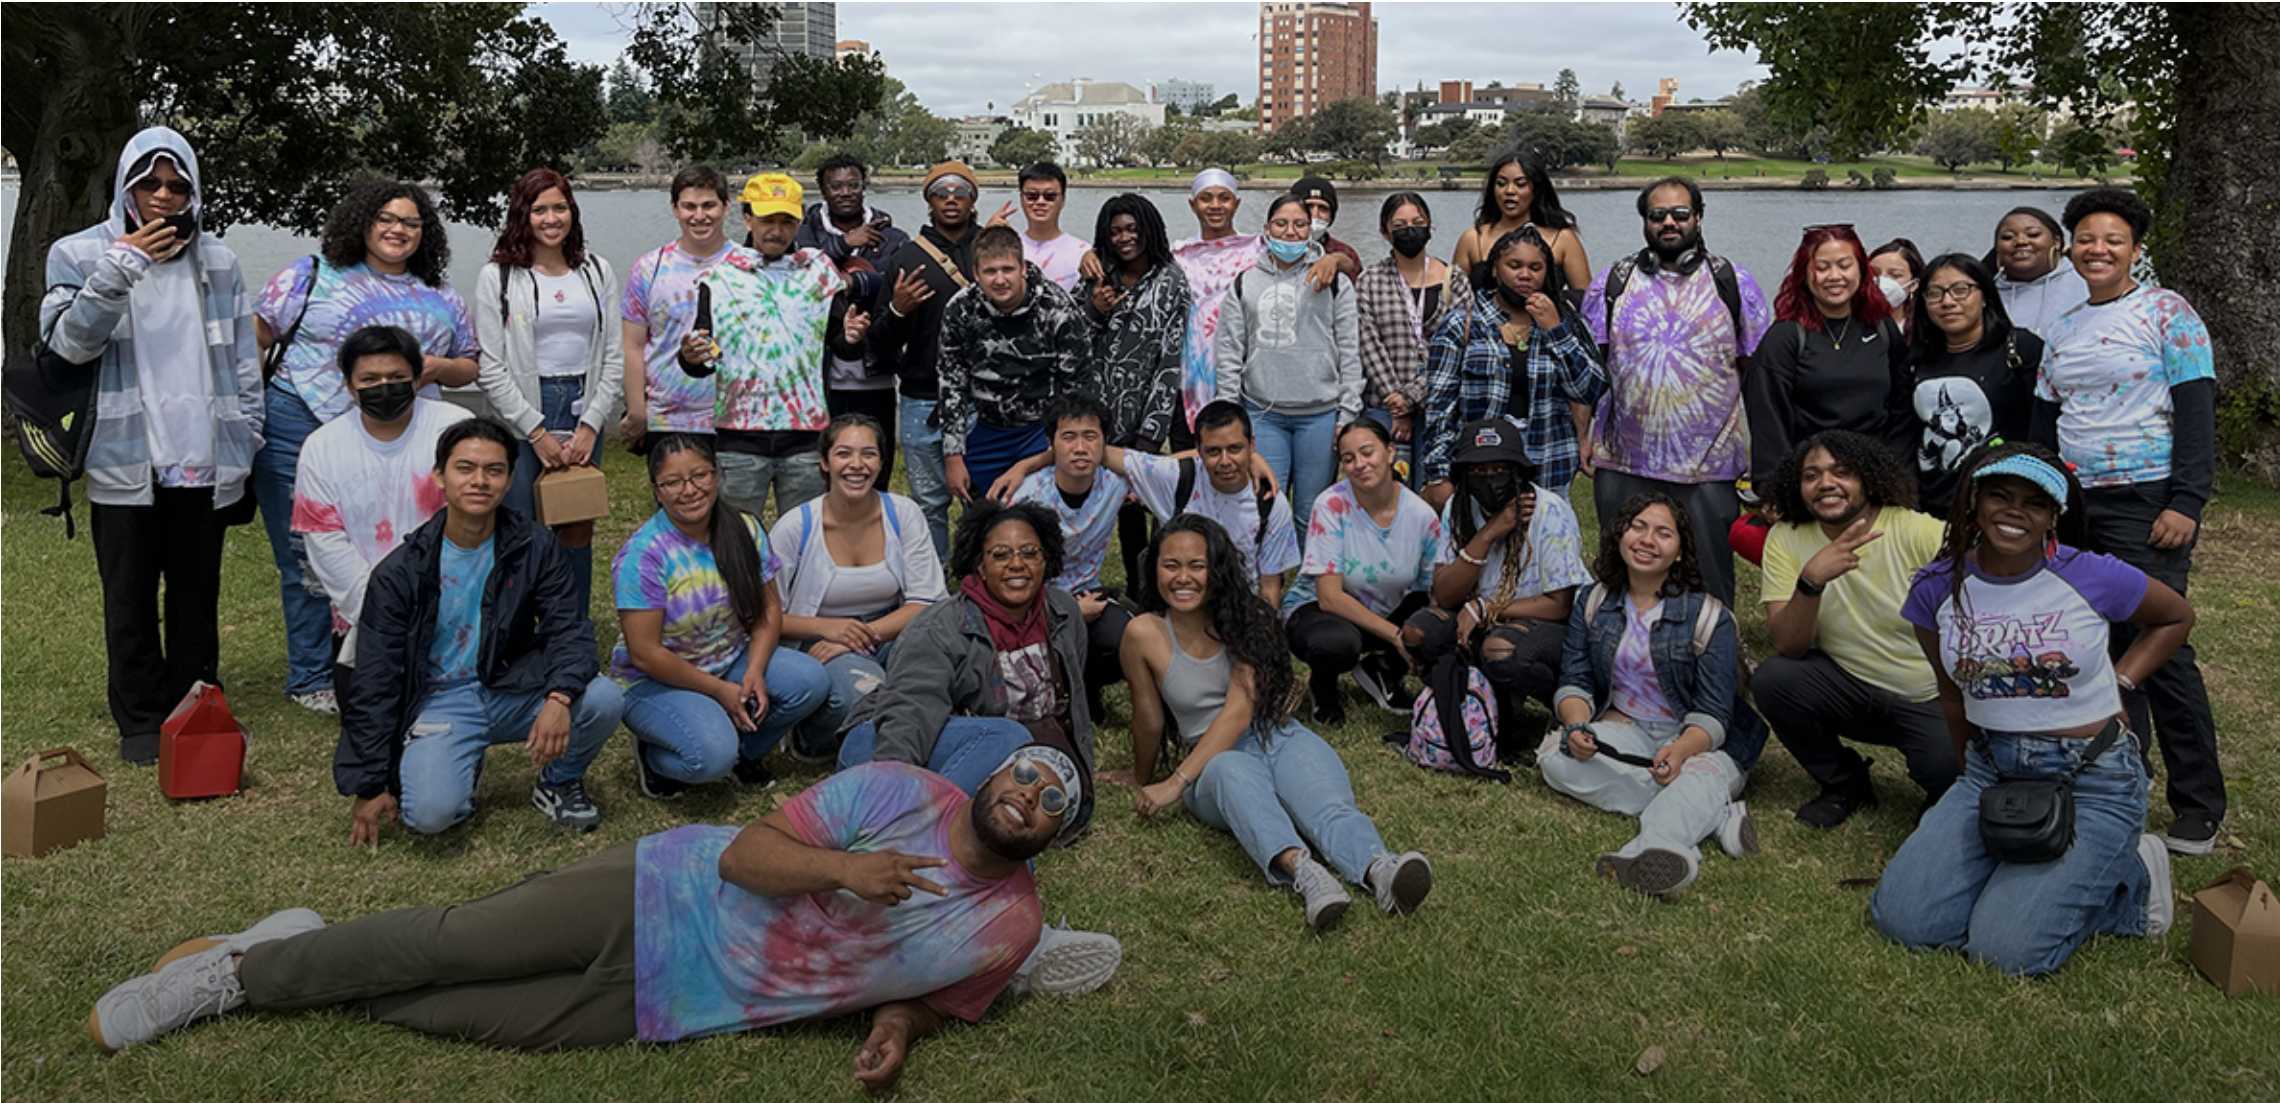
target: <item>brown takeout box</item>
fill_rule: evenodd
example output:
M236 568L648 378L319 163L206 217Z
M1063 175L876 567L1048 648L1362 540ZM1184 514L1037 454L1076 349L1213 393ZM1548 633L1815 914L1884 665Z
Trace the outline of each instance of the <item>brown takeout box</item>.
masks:
M2280 996L2280 906L2270 885L2260 879L2245 865L2228 870L2193 897L2190 955L2194 965L2229 997L2251 991Z
M88 840L104 837L107 782L74 749L60 746L37 754L0 783L0 851L11 856L38 856Z
M604 473L595 466L574 466L544 473L536 481L534 491L535 511L541 524L555 526L599 519L609 514L609 504Z

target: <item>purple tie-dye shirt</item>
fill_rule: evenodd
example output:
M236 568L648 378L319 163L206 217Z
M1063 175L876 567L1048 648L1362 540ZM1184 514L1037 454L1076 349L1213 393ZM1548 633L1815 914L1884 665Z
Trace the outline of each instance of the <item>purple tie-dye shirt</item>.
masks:
M714 432L717 374L693 379L679 368L678 358L681 339L695 327L698 279L713 266L729 260L749 269L761 263L758 253L730 242L709 257L693 258L675 241L641 256L629 272L621 312L622 321L646 328L647 341L639 352L644 366L648 431Z
M661 509L623 544L612 566L617 609L624 610L655 610L663 612L662 644L668 651L716 677L726 677L746 651L750 636L737 622L730 597L709 545L686 536ZM628 687L648 677L634 665L622 635L611 656L611 677ZM763 582L774 579L781 564L759 532L758 522L748 514L744 517L760 551Z
M1263 235L1235 235L1214 239L1189 239L1174 246L1173 255L1189 286L1191 304L1186 334L1182 389L1187 424L1191 425L1200 408L1217 396L1218 382L1213 351L1221 303L1240 272L1255 266L1263 251Z
M1742 333L1736 335L1733 315L1719 296L1709 263L1684 276L1638 268L1617 300L1611 340L1604 293L1608 269L1602 269L1587 291L1581 314L1594 339L1609 349L1605 360L1610 389L1597 407L1592 437L1593 464L1638 477L1685 484L1732 481L1741 477L1748 468L1749 440L1735 358L1753 354L1773 315L1761 290L1747 271L1735 265L1741 304Z

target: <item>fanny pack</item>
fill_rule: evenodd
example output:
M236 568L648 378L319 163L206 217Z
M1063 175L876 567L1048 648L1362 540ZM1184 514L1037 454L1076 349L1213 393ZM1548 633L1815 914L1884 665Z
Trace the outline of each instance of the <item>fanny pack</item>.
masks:
M2127 729L2117 716L2091 742L2078 766L2058 777L1998 775L2001 780L1981 791L1979 804L1980 832L1984 848L2001 862L2029 864L2044 863L2061 858L2075 839L2075 811L2073 785L2077 776L2109 749Z

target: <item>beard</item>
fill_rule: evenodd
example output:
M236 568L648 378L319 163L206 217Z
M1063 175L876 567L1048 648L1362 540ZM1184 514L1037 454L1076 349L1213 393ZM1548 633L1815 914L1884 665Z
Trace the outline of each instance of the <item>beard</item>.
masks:
M1009 861L1022 862L1034 858L1050 847L1055 834L1050 833L1041 838L1032 839L1013 834L1003 828L988 811L995 806L995 801L986 799L986 795L978 795L970 803L970 821L979 841L989 852ZM1041 810L1033 814L1043 816ZM1069 814L1076 812L1072 807Z
M1699 248L1701 241L1701 234L1699 228L1691 228L1684 232L1676 243L1668 243L1658 234L1647 234L1647 247L1655 254L1658 260L1664 263L1674 262L1688 251Z

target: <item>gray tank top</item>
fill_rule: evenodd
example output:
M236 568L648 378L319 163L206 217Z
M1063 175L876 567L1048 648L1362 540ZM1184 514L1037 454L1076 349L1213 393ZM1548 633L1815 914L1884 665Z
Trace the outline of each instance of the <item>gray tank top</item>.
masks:
M1185 746L1193 748L1222 711L1232 676L1232 661L1224 648L1209 660L1196 659L1185 652L1167 615L1165 622L1171 643L1169 663L1161 685L1161 694Z

